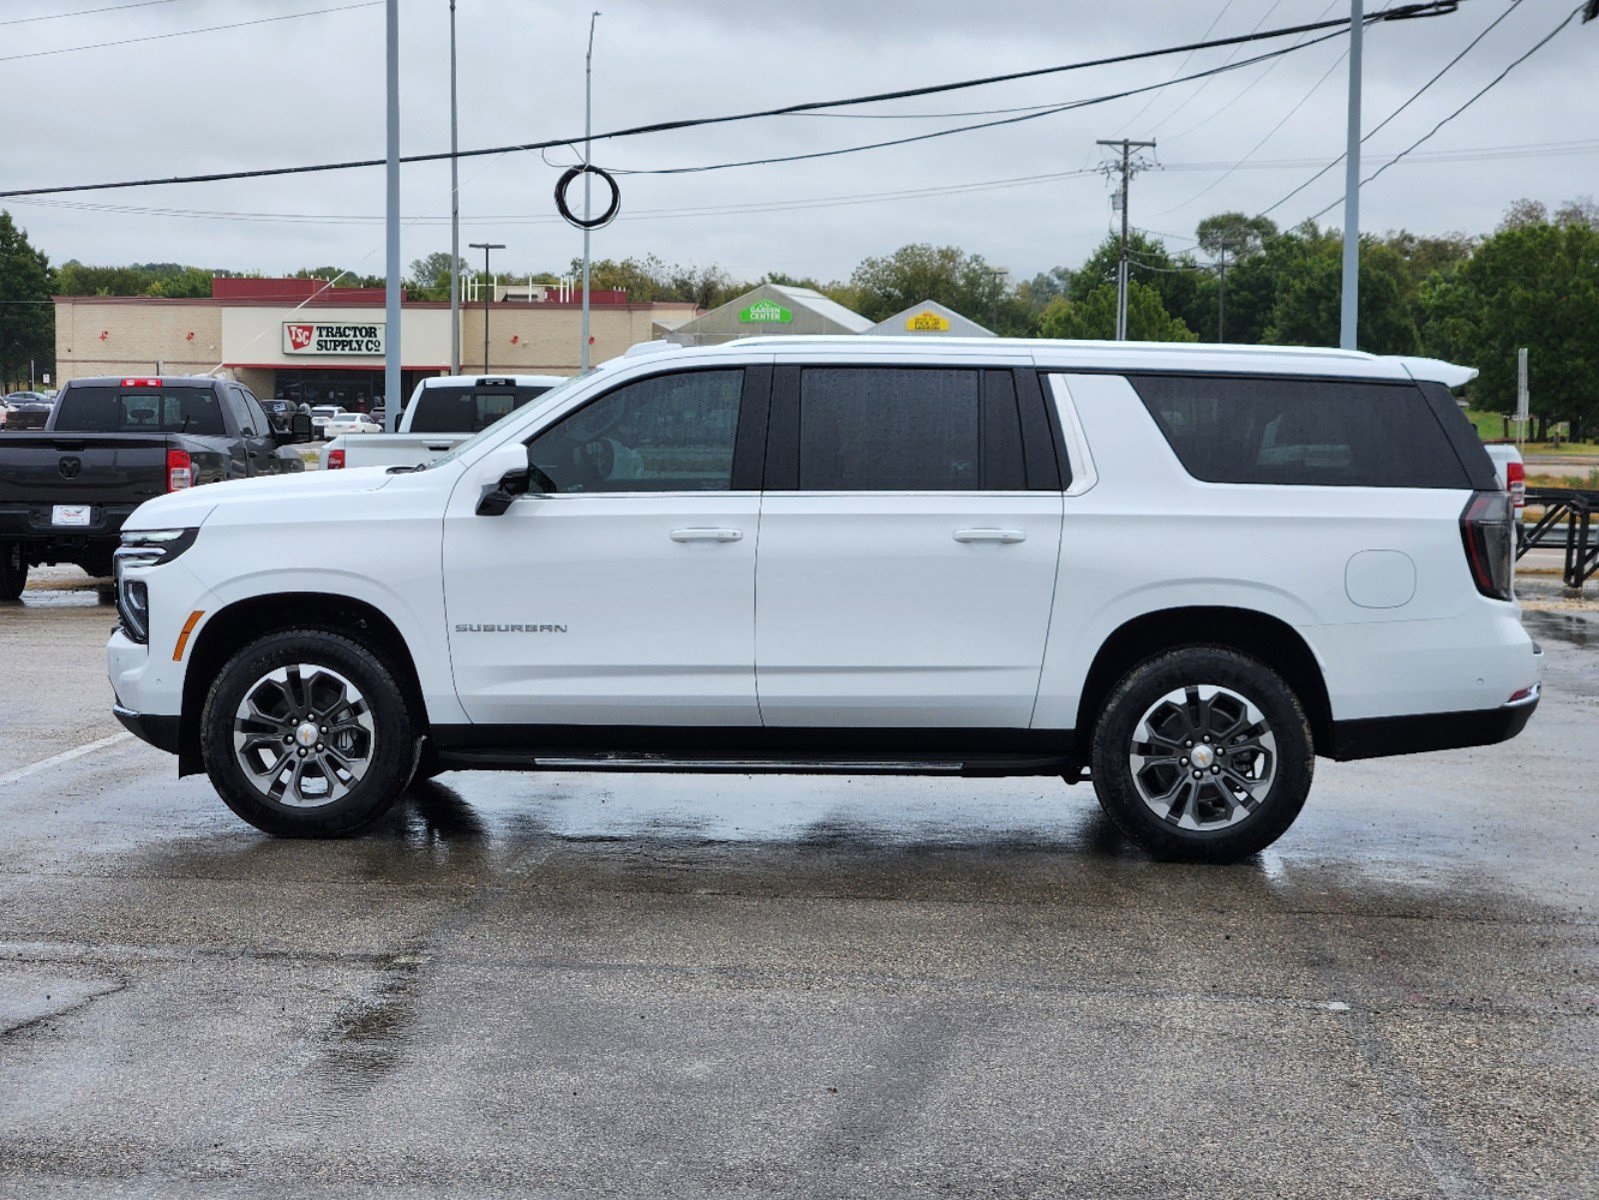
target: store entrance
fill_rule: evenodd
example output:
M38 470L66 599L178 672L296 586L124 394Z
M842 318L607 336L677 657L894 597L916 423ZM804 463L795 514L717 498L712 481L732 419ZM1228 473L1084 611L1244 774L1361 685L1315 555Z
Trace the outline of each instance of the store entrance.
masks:
M352 412L370 412L383 398L385 372L378 370L354 369L319 370L277 370L275 382L275 397L312 406L335 405ZM432 372L402 371L402 403L410 394L421 377Z

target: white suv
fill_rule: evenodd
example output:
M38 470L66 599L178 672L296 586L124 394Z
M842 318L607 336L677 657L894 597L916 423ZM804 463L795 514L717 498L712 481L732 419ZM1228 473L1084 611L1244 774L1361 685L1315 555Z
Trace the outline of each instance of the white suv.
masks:
M454 769L901 773L1089 777L1103 805L1127 835L1161 856L1223 861L1262 849L1286 831L1307 797L1315 755L1344 759L1501 742L1522 730L1538 701L1538 659L1511 593L1510 507L1486 454L1449 393L1474 373L1442 362L1333 351L1133 344L786 337L691 349L644 347L541 396L425 468L368 469L222 484L150 500L128 519L117 564L120 625L108 648L118 716L141 737L179 756L180 775L204 770L236 814L277 835L339 835L383 814L416 776Z

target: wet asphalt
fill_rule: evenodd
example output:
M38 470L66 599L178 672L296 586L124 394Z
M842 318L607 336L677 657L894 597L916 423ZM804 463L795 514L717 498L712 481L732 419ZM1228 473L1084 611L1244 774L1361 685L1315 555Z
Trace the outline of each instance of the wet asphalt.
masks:
M1527 620L1545 647L1546 700L1526 734L1509 746L1357 764L1322 763L1304 816L1274 849L1233 868L1157 864L1121 842L1084 788L1046 780L450 775L418 788L378 828L348 842L275 842L233 819L202 778L178 781L167 757L115 733L100 651L114 615L91 590L36 590L0 618L0 1197L718 1196L1585 1196L1599 1193L1599 615L1549 604Z

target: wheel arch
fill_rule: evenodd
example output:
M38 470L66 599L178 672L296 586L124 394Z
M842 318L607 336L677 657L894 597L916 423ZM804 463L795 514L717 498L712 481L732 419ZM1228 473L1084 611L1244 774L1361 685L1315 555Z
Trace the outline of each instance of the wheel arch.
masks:
M427 729L427 709L413 655L398 627L386 613L369 602L342 595L308 592L289 592L258 595L239 600L216 612L203 624L189 653L184 680L179 737L179 776L201 773L200 716L209 688L227 660L244 645L266 634L289 628L317 628L355 639L382 657L399 680L409 706L418 716L418 726Z
M1084 734L1084 745L1106 697L1125 673L1158 654L1187 645L1222 646L1256 658L1281 675L1306 708L1317 754L1327 754L1332 746L1331 704L1321 666L1307 642L1291 625L1276 617L1254 610L1221 606L1199 606L1157 610L1131 619L1112 632L1099 649L1087 673L1079 703L1076 728Z

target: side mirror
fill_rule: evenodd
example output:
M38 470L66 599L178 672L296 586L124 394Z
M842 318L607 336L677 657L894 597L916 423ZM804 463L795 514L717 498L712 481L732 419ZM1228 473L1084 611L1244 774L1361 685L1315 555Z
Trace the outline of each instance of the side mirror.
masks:
M295 412L289 416L286 428L279 426L274 428L274 438L279 445L308 443L313 440L310 417L306 413Z
M504 514L518 496L529 494L530 489L530 474L526 447L517 441L498 447L489 453L478 468L482 491L475 512L481 516L498 516Z

